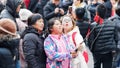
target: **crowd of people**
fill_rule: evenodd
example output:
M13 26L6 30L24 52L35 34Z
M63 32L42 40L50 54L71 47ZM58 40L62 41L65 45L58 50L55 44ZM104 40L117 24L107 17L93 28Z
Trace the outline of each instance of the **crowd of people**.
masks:
M120 66L120 0L0 0L0 68L119 68Z

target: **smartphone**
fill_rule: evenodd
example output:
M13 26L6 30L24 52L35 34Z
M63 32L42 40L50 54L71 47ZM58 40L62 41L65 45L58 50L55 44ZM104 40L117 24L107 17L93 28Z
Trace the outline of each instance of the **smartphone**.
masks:
M69 6L68 11L69 9L69 14L73 13L72 12L72 6Z

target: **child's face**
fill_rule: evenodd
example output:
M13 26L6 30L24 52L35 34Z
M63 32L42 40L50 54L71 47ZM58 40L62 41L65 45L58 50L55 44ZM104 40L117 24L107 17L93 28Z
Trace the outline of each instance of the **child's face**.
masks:
M64 17L62 21L63 29L66 30L71 30L73 27L72 19L70 17L66 16L67 17Z
M54 24L51 31L53 32L51 33L57 34L61 34L63 29L62 26L61 22L59 20L55 20Z

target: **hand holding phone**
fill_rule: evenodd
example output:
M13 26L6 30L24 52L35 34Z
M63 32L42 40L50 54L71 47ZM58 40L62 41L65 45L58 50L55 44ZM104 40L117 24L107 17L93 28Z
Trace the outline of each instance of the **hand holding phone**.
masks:
M72 6L69 6L69 7L68 11L70 15L72 12Z

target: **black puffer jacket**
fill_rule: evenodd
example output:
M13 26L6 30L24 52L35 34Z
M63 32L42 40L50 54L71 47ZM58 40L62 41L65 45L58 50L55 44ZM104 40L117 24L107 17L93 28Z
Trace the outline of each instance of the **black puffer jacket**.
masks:
M26 62L27 60L28 68L46 68L46 55L44 49L44 39L41 34L38 33L36 29L35 29L31 26L32 27L28 27L25 31L23 35L23 50L25 57Z
M30 6L29 9L31 6L31 11L34 13L40 13L43 17L43 9L46 4L49 0L41 0L36 3L35 3L31 1L35 1L36 0L31 0L30 3L31 4L32 3L36 4L34 6L30 5L28 6ZM33 7L33 8L32 9L32 7Z
M104 3L104 4L107 9L107 11L105 17L106 19L110 17L111 17L112 9L112 5L110 1L110 0Z
M94 31L90 34L89 41L89 43L88 43L91 48L92 48L92 52L94 53L105 54L110 52L116 49L115 34L115 23L112 22L108 20L105 20L103 24L102 25L98 24L98 26L96 22L92 23L93 29L95 27ZM96 38L97 37L97 39L96 39L94 43L94 39ZM100 31L100 34L98 35L99 31ZM102 26L102 31L101 29ZM92 44L93 42L93 46ZM99 37L96 36L99 35L97 36Z
M0 68L15 68L15 64L12 57L10 50L5 48L0 48Z
M0 44L0 68L15 68L15 59L14 61L13 57L18 55L18 51L16 51L18 47L19 41L19 39L12 39L14 40L5 41L1 41Z
M116 41L118 49L120 50L120 18L116 13L116 15L109 18L114 24L115 22L115 28L116 34L115 38L116 36Z
M88 10L90 13L91 19L91 23L94 22L94 18L96 14L96 9L99 4L100 6L100 3L94 3L96 4L91 4L88 6Z
M81 34L83 38L83 40L86 36L88 32L89 27L90 29L90 24L87 22L82 20L78 20L77 19L76 24L79 28Z

